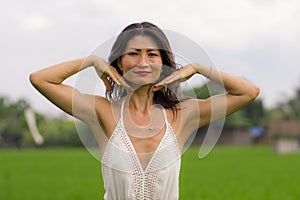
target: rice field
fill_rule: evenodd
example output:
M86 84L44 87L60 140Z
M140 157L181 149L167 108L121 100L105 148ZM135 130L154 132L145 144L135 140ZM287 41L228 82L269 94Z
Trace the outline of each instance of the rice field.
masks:
M208 156L203 159L198 159L197 155L199 148L195 147L191 147L183 156L182 161L182 169L180 177L180 199L185 200L280 200L300 200L300 154L295 153L282 155L275 154L269 146L216 146ZM21 150L13 149L0 149L0 199L7 200L83 200L102 199L104 193L100 163L83 148L41 148L37 149L25 149Z

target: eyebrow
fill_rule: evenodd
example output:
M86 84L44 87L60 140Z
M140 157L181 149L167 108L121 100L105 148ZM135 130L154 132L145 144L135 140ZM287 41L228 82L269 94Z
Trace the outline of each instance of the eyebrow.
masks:
M145 49L146 49L147 52L154 51L159 51L159 49L155 48L142 48ZM141 51L143 49L138 48L129 48L124 51L126 51L130 50Z

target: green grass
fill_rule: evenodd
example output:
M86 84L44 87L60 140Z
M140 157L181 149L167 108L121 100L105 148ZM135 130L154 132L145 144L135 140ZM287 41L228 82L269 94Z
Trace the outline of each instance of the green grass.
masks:
M195 147L190 148L183 156L182 163L182 169L180 179L180 195L182 200L219 200L300 200L300 154L277 155L272 152L271 148L267 146L243 147L236 147L216 146L208 156L203 159L198 159L197 155L199 148ZM104 191L101 175L101 170L99 162L95 159L84 149L79 148L53 149L47 149L5 150L0 150L0 199L7 200L85 200L102 199Z
M199 150L195 148L190 149L188 153L184 154L182 164L181 189L181 199L230 200L300 200L300 154L279 155L272 152L271 148L267 146L259 146L253 147L248 146L244 147L217 147L205 158L201 160L195 159Z
M99 195L103 194L100 164L82 148L74 149L66 148L68 149L45 149L19 150L0 150L0 199L7 200L72 200L101 199Z

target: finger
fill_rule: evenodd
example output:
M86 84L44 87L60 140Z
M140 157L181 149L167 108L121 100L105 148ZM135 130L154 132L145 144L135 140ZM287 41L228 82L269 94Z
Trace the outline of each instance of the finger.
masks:
M132 90L131 86L127 83L125 79L119 74L115 68L113 68L111 74L111 78L117 83L115 84L122 85L125 89L129 90Z
M157 91L161 90L164 86L154 86L153 89L154 92Z
M164 79L160 82L155 85L155 87L162 87L160 86L168 85L174 82L175 82L181 78L178 74L174 73L172 73L172 74Z
M178 80L169 84L162 85L158 85L160 86L155 85L153 91L157 91L162 89L166 87L170 89L173 88L180 86L178 85L183 81Z
M178 74L173 74L175 75L170 75L170 76L164 79L160 82L156 84L155 83L154 90L155 91L157 91L161 89L166 86L168 86L168 88L174 88L179 86L180 84L181 83L186 81L189 77L188 78L184 78Z
M107 78L103 78L105 77L101 78L107 90L112 91L110 90L114 90L113 89L110 83Z
M173 82L167 86L169 87L167 88L174 88L179 86L180 84L181 83L185 81L178 80L174 82Z
M168 81L164 80L154 85L153 91L157 91L162 89L166 87L167 87L168 83L167 85Z
M121 85L121 82L119 81L120 77L119 79L120 76L117 71L116 73L114 70L107 70L106 74L107 72L107 74L117 85Z
M105 72L101 72L98 70L96 70L97 73L100 78L104 84L107 90L113 90L112 84L111 83L108 79L108 77L112 78L115 83L116 81L116 84L120 84L116 78L115 79L113 73L109 72L109 70L103 71ZM108 70L108 67L107 68Z

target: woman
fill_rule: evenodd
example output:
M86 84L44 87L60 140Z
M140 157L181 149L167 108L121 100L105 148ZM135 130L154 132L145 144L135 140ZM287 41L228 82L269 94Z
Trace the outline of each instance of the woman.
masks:
M259 90L255 85L232 75L217 70L199 63L192 63L177 69L168 40L161 29L148 22L132 24L125 28L117 38L112 48L108 62L97 56L93 55L86 58L74 60L58 64L30 74L30 81L39 92L64 111L85 122L91 129L101 147L102 156L102 169L105 191L104 199L179 199L178 183L182 148L187 139L196 129L216 120L224 117L238 110L252 101L257 97ZM227 92L226 94L218 95L203 100L192 98L182 99L176 94L178 84L198 73L224 86ZM73 88L62 83L67 78L87 68L93 66L106 87L106 97L84 94Z

